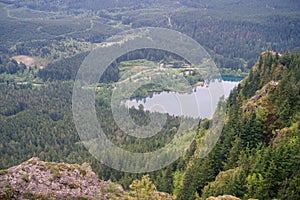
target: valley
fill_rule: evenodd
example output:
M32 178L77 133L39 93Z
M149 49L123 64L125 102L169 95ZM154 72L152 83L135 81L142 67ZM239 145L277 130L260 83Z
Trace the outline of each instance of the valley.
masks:
M32 0L0 0L0 198L8 199L33 198L57 199L69 197L80 199L168 199L189 200L210 199L300 199L299 183L300 179L299 157L300 137L300 57L299 53L300 29L300 5L298 1L264 0L243 1L229 0L181 0L177 1L153 0L97 0L36 1ZM157 49L145 48L132 51L120 56L111 62L97 82L89 85L81 82L80 91L93 94L94 99L85 105L87 99L77 102L78 108L93 108L93 113L86 109L79 109L85 122L96 122L102 132L94 131L88 124L82 123L80 127L87 135L80 135L76 119L81 119L74 114L74 88L77 82L79 69L95 49L122 43L109 43L115 35L145 27L156 27L180 32L198 42L209 55L209 59L202 59L202 65L194 65L175 53ZM197 94L200 99L201 109L209 111L200 115L193 99ZM92 180L95 191L82 194L86 189L88 180ZM167 107L174 104L175 110L182 106L178 113L168 112ZM103 141L109 141L114 148L103 149ZM219 76L208 76L213 65ZM139 155L140 163L133 162L134 158L126 155ZM47 191L51 189L51 194L37 192L41 187ZM33 176L39 176L44 183L37 183ZM196 118L182 111L196 112ZM63 197L59 196L58 186L63 188ZM100 63L104 59L101 55L94 58ZM96 119L84 118L92 113ZM83 167L90 176L83 176ZM86 71L85 75L96 74ZM101 161L102 155L108 155ZM215 100L210 104L213 95Z

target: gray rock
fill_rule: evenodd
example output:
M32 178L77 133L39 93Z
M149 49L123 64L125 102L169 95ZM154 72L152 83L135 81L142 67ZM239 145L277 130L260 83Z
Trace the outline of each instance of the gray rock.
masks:
M79 197L89 199L106 199L107 194L102 194L101 191L106 191L112 183L109 181L102 181L98 179L96 175L92 170L89 164L85 163L81 165L76 164L58 163L40 161L39 158L31 158L31 159L17 166L9 168L6 173L1 173L0 178L0 199L6 198L7 199L22 199L41 198L46 197L50 199L73 199ZM123 194L124 192L123 188L119 185L118 189L118 193Z

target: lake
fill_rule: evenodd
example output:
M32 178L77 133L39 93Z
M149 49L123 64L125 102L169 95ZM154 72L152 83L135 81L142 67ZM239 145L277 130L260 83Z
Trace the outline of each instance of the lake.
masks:
M176 116L185 116L195 118L206 118L211 119L214 112L216 108L218 102L221 96L228 97L232 89L239 84L242 79L233 77L227 77L222 80L214 80L210 82L207 86L198 86L194 88L192 93L182 93L165 91L158 93L154 93L149 97L141 99L126 100L125 104L127 108L133 107L138 108L139 105L142 104L145 110L152 112L168 113L168 114Z

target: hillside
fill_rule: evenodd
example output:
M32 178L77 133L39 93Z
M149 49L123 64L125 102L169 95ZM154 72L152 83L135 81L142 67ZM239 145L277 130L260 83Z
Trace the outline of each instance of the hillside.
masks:
M300 132L299 128L300 114L300 48L300 0L294 0L127 0L0 0L0 171L0 198L37 198L46 194L37 191L51 190L51 195L58 198L73 197L109 199L135 198L143 191L143 195L158 198L175 198L184 200L205 199L300 199ZM90 141L82 141L75 126L72 110L72 98L74 81L79 68L89 53L107 39L121 32L150 26L164 28L183 33L199 43L208 53L218 68L222 77L244 79L232 92L227 101L225 124L220 138L208 156L204 158L198 157L212 121L204 118L192 128L189 124L183 128L184 133L195 133L196 137L184 154L176 161L168 166L148 174L138 174L115 170L96 159L86 148ZM183 77L192 85L207 85L202 75L185 66L179 67L186 61L178 55L162 50L145 48L130 52L119 57L111 63L97 84L94 105L98 122L108 139L121 149L135 153L148 153L164 148L177 137L176 133L184 123L180 118L169 113L156 115L155 120L166 116L166 122L154 137L144 138L135 137L127 132L123 127L128 127L126 120L116 121L112 112L112 100L117 81L123 81L123 85L129 86L143 76L150 80L148 69L161 69L177 77ZM129 108L122 106L138 126L150 125L153 113L143 110L143 106ZM171 88L148 84L136 90L131 97L137 97L135 100L145 97L153 97L157 93ZM112 156L111 163L118 163L119 153ZM169 80L162 78L159 82L166 84ZM153 129L140 132L148 135ZM80 171L89 173L91 177L84 176ZM136 165L125 159L129 166ZM87 191L85 185L95 189ZM181 117L190 122L189 118ZM40 185L39 180L45 181ZM69 172L71 176L64 176ZM122 95L127 93L122 90Z
M78 0L56 1L44 0L38 1L28 0L24 1L18 0L0 0L0 27L1 31L0 40L0 53L12 56L24 55L41 58L44 64L66 58L90 49L91 44L96 44L122 31L142 27L162 27L172 29L187 34L201 44L212 56L215 62L222 70L222 74L233 74L237 71L248 72L255 62L262 50L271 50L283 52L289 49L293 51L299 51L299 1L294 0L282 1L278 0L274 1L216 0L212 1L188 0L175 1L155 0L148 1L144 0L109 1L103 0Z
M78 192L79 184L82 189L77 195L85 195L96 196L105 198L109 195L128 195L134 197L140 191L145 191L145 182L149 190L165 198L168 194L156 192L161 191L175 195L177 199L215 199L233 198L248 199L252 198L263 199L300 199L299 183L300 179L300 138L299 134L300 108L300 54L287 52L283 55L272 52L263 52L248 75L231 94L227 102L227 113L224 127L220 138L214 148L206 158L199 158L198 153L201 148L201 139L207 132L209 121L203 120L198 129L196 138L184 156L174 163L167 167L151 173L147 176L120 172L105 166L91 156L83 146L75 131L70 110L71 104L70 99L72 86L71 82L54 83L40 87L39 89L19 88L10 84L1 85L0 95L1 99L0 127L1 135L0 151L2 156L0 160L1 169L5 169L30 158L34 155L48 161L63 161L71 163L78 163L89 162L95 174L88 165L58 164L43 162L35 159L1 172L1 195L9 195L16 191L23 191L15 195L42 195L38 193L26 193L26 191L40 191L40 187L47 188L52 191L51 195L74 195L73 190ZM105 107L99 118L100 122L109 134L110 139L123 145L123 147L133 151L149 151L162 146L172 138L171 129L179 125L178 119L169 116L166 126L158 136L147 142L143 140L135 140L125 135L110 122L113 117L109 114L110 88L104 84L100 89L101 95L96 98L96 108ZM148 114L140 110L132 109L132 116L140 123L146 123ZM86 193L83 186L87 183L97 191L102 188L102 192L98 193L92 190ZM123 186L125 190L120 189L120 186L107 181L98 181L97 176L104 180L111 180ZM37 182L37 180L45 180L46 186ZM66 171L71 171L73 175L69 179ZM87 179L86 173L91 174L91 179ZM35 175L40 178L32 179ZM62 190L55 192L58 187ZM9 179L11 184L6 184ZM150 177L154 184L150 183Z
M27 161L6 170L0 170L0 199L79 199L95 199L99 200L114 199L127 199L129 200L140 199L140 197L150 197L157 200L164 199L173 199L172 196L161 192L158 192L147 176L143 177L142 181L136 180L131 185L132 190L128 192L123 190L122 186L111 182L99 180L96 175L92 170L89 164L85 163L81 165L74 164L47 162L42 161L37 158L32 158ZM146 189L149 186L148 190L144 191L140 190L141 186Z
M251 198L260 199L300 199L299 183L300 179L300 125L300 58L298 54L285 53L283 56L273 52L263 52L248 76L237 88L233 90L228 100L227 119L221 137L212 152L206 158L200 159L197 154L201 139L185 170L175 172L181 174L177 190L177 199L195 199L197 195L203 199L213 196L228 194L245 199ZM206 131L203 126L199 131L199 135Z

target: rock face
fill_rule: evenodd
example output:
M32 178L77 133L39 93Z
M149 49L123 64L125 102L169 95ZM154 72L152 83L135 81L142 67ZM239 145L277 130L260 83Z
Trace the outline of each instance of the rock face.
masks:
M230 195L222 195L224 196L212 197L210 197L206 200L239 200L241 199Z
M33 158L17 166L12 167L7 170L0 171L0 199L79 199L109 199L109 194L105 191L112 191L113 188L114 195L120 195L121 196L125 193L121 186L115 184L109 181L103 181L99 180L89 165L85 163L81 165L76 164L54 163L41 161L37 158Z

